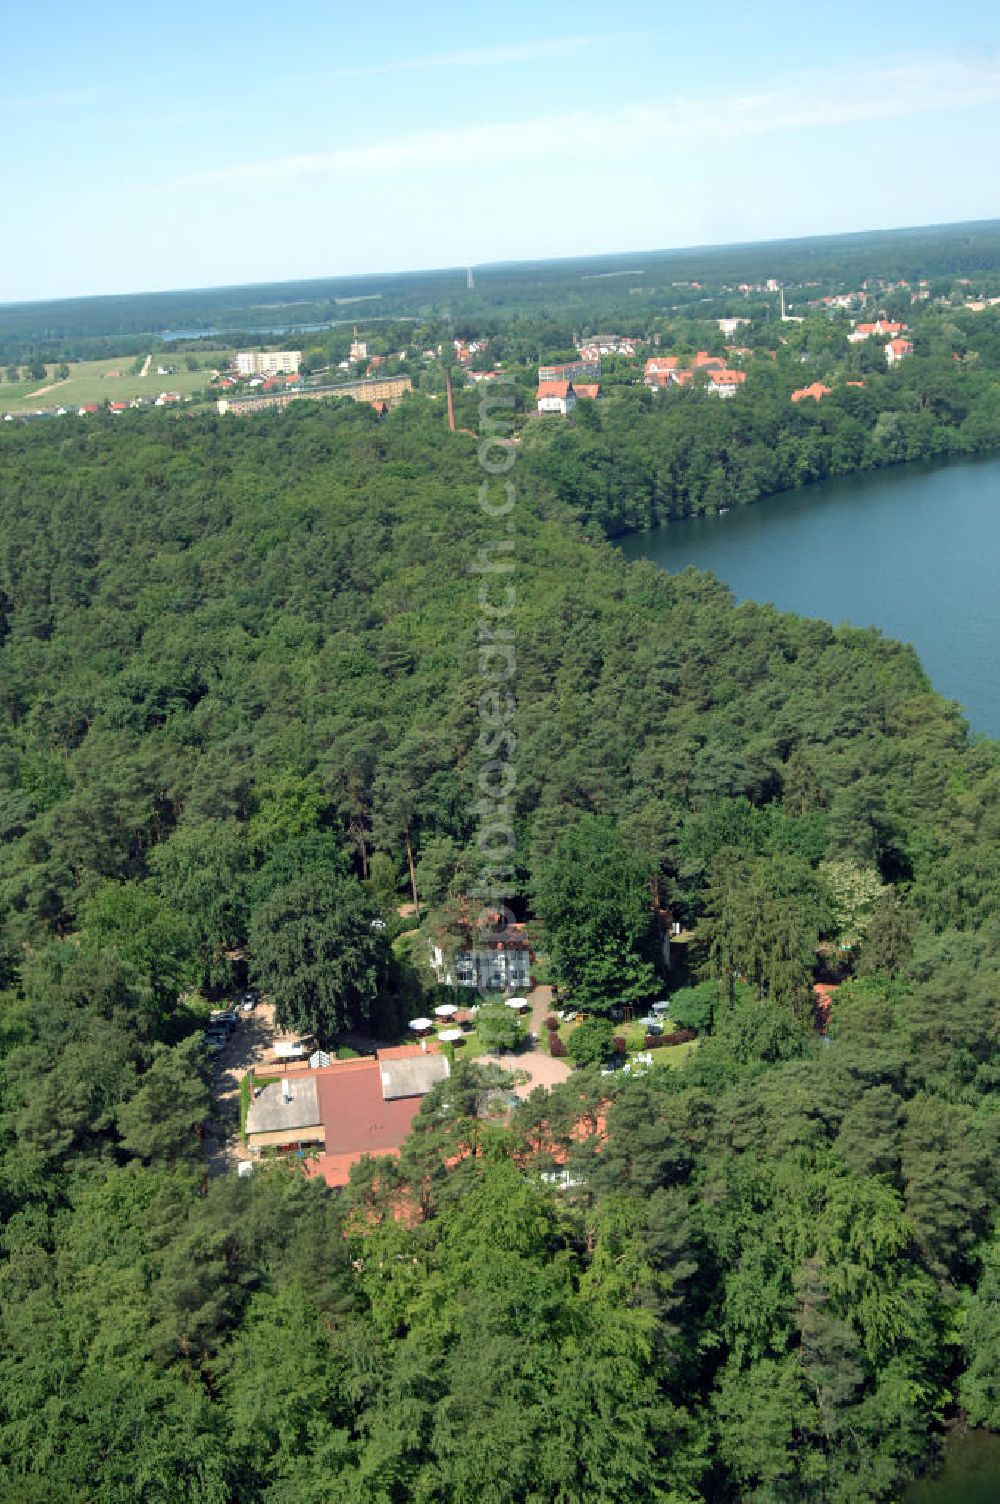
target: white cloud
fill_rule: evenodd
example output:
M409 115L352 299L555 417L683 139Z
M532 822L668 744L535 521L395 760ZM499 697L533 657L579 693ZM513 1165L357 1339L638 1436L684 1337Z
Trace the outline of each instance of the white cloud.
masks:
M563 56L568 52L588 48L619 39L621 34L593 34L510 43L503 43L438 54L397 58L379 62L346 67L328 72L309 74L302 82L334 81L437 69L501 66Z
M721 89L716 96L681 96L604 111L587 109L522 120L474 123L385 137L382 141L232 165L196 175L196 182L265 185L314 178L336 178L354 175L377 176L471 165L483 168L515 163L521 155L543 153L547 163L559 158L616 158L653 149L659 152L695 141L714 141L779 132L821 130L995 103L1000 99L1000 59L968 59L959 57L909 62L885 69L801 73L770 88L738 95Z

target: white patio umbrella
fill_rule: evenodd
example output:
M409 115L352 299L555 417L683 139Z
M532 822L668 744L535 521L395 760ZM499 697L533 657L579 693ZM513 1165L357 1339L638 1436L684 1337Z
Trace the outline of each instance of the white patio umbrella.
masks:
M433 1027L433 1020L421 1017L411 1020L409 1027L416 1032L423 1032Z
M515 997L506 1000L506 1007L520 1011L528 1007L527 999L523 998Z
M445 1019L454 1017L458 1010L456 1004L446 1003L438 1006L434 1009L435 1017Z
M464 1037L463 1031L459 1028L449 1028L441 1031L438 1035L438 1039L443 1042L454 1043L461 1041Z

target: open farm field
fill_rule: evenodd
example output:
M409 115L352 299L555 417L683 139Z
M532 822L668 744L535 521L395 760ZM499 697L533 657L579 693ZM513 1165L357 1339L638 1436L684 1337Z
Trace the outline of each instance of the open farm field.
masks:
M139 396L155 398L163 391L174 391L186 396L205 387L212 371L228 364L233 352L219 350L199 352L199 368L193 372L186 368L183 356L153 355L146 375L134 374L135 357L111 358L70 364L68 378L59 381L56 364L47 366L45 379L0 384L0 413L22 414L53 407L77 408L84 405L112 401L130 401ZM159 374L157 366L172 367L172 374Z

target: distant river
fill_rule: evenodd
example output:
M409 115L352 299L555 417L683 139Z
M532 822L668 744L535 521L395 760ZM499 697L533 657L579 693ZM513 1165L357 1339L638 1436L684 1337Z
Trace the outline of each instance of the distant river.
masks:
M838 623L879 627L887 635L913 644L938 693L961 702L973 730L1000 739L1000 460L994 458L933 468L905 466L815 484L715 516L687 519L617 541L628 559L646 558L672 573L691 566L710 571L731 587L738 598L773 603L777 608Z

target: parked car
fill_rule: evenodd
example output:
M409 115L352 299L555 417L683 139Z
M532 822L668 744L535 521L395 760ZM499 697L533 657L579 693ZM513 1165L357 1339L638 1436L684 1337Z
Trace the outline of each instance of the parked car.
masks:
M238 1015L234 1009L212 1011L210 1018L210 1028L223 1027L228 1031L235 1028L238 1021Z
M253 1011L255 1005L257 1000L257 994L252 990L248 990L243 994L241 1006L242 1012L247 1013Z

